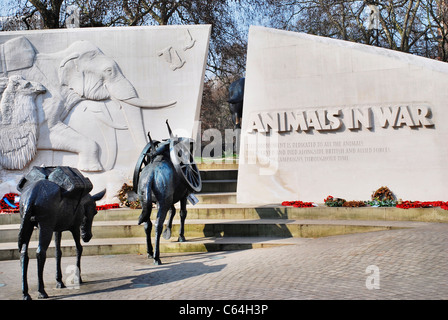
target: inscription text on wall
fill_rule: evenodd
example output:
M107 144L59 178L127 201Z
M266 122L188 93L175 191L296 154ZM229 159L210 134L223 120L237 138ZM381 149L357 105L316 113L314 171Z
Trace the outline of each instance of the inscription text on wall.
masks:
M344 126L350 130L358 130L365 129L372 130L376 124L382 128L401 128L407 126L412 128L425 127L433 127L434 124L431 119L431 109L427 106L420 106L404 106L382 107L378 106L366 107L332 108L331 109L303 110L251 113L249 116L247 124L247 132L251 133L255 131L264 133L268 133L272 130L279 133L295 131L300 132L309 132L313 129L319 132L342 130Z

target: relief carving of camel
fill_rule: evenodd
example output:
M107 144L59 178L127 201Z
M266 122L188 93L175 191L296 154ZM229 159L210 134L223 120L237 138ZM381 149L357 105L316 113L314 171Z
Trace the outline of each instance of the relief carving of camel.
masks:
M28 81L19 76L13 76L9 78L0 78L0 93L1 97L0 104L0 164L3 168L10 169L22 169L32 160L36 153L37 140L38 134L37 108L35 102L36 96L45 92L46 90L41 84Z

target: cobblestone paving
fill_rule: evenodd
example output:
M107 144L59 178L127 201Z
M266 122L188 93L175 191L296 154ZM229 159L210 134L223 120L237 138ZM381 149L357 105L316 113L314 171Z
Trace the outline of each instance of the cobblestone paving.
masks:
M162 254L163 265L155 266L144 255L85 256L82 260L82 276L84 283L78 288L71 286L67 279L74 275L69 266L75 263L74 257L63 258L63 270L68 271L64 276L68 289L54 289L55 262L53 258L47 259L45 274L46 291L52 299L86 300L133 299L240 300L328 299L332 300L347 299L369 300L374 299L418 299L433 300L448 299L448 224L424 224L416 228L366 233L314 239L305 239L297 245L241 251L179 254ZM19 261L0 261L0 300L21 299L21 290ZM30 293L34 300L37 296L36 260L30 260L29 275ZM379 289L367 289L375 285Z

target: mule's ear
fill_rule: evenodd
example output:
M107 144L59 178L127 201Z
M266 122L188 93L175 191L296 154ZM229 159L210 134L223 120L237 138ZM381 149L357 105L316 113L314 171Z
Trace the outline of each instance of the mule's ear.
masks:
M98 200L102 199L106 192L106 189L105 189L100 192L94 195L92 195L92 197L94 201L98 201Z

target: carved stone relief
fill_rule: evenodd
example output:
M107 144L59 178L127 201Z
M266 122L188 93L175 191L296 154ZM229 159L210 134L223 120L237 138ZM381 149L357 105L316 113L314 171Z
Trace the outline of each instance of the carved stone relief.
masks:
M89 177L96 188L108 188L104 201L109 203L125 181L129 182L136 159L147 142L148 130L157 139L166 136L165 120L169 118L174 130L181 129L192 135L199 113L200 102L210 31L210 26L170 26L162 28L148 27L104 28L79 28L75 30L49 30L25 32L4 32L0 34L0 193L15 192L16 181L33 166L45 166L68 165L83 171ZM175 72L164 72L167 62Z
M172 46L168 46L158 52L158 55L162 57L170 66L171 70L175 71L176 70L182 68L186 61L179 53L177 49ZM184 43L182 49L184 51L191 49L195 44L196 40L192 36L189 30L186 29L184 37Z
M182 60L182 59L179 55L176 49L175 49L171 46L169 46L159 52L159 56L163 57L166 62L170 64L170 68L174 71L180 68L184 65L186 61Z
M194 45L196 41L192 36L189 30L187 28L186 32L185 41L184 45L183 50L186 51L189 49L191 49Z
M102 101L115 100L123 104L123 110L128 121L126 126L120 125L115 128L120 129L128 129L132 131L132 135L135 143L141 145L146 142L141 116L137 111L141 108L157 108L174 105L175 101L164 103L154 103L139 98L135 89L129 81L125 78L116 62L107 56L97 47L86 41L77 41L63 51L50 54L36 53L33 65L29 68L25 68L27 79L41 79L49 90L47 99L43 101L42 105L44 117L38 124L48 126L50 149L70 151L79 154L78 169L85 171L102 171L103 167L98 159L99 148L95 142L62 123L73 107L83 100ZM25 52L30 52L31 45L25 37L18 39L13 39L15 46L25 46ZM108 123L107 105L103 101L103 114L102 121ZM9 169L21 169L26 163L19 162L18 167L13 166ZM12 151L2 149L3 153ZM130 117L125 114L129 111ZM33 158L28 157L28 162ZM19 51L15 52L20 56ZM26 113L22 116L27 117Z

